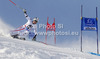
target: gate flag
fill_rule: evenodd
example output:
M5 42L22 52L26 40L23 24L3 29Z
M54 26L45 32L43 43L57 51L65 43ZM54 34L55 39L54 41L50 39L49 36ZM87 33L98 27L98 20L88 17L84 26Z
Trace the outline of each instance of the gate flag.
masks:
M88 18L82 17L81 24L81 30L86 31L97 31L98 30L97 23L97 19L95 18Z
M96 6L96 18L89 18L83 17L83 5L81 5L81 40L80 41L81 43L80 44L81 52L83 52L83 39L82 34L83 32L82 31L96 31L97 37L97 54L99 54L99 45L98 32L98 11Z

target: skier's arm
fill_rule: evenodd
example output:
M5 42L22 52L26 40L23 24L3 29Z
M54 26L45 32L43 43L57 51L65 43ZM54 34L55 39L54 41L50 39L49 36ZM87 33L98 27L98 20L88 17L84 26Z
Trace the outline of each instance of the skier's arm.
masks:
M29 16L28 17L27 13L25 9L23 9L24 13L24 17L25 16L27 20L31 20Z

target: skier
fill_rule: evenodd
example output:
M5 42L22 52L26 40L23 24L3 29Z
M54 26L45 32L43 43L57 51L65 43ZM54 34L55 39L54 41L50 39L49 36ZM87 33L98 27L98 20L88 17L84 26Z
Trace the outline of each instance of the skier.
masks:
M26 36L33 37L32 40L35 41L36 41L37 31L37 23L39 20L40 19L36 17L32 20L27 14L26 10L24 9L23 8L24 15L28 21L26 24L21 27L22 28L14 31L17 31L17 33L13 35L14 34L10 35L14 38L19 38L25 40L25 38Z

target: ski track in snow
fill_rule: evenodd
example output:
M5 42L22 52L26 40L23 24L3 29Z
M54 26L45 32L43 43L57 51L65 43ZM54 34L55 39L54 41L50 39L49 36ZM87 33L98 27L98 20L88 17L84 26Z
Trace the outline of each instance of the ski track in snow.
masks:
M30 41L26 41L15 39L14 39L7 37L0 37L0 59L99 59L100 57L98 56L94 56L86 53L82 53L75 49L66 48L62 48L54 46L46 45L41 43Z

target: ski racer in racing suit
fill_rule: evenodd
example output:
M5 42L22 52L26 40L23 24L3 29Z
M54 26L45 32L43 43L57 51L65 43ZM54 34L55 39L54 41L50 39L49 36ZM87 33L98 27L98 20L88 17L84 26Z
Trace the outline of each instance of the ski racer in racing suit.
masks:
M22 26L23 29L24 27L24 29L20 31L18 29L18 33L15 35L10 35L14 38L24 38L25 41L25 37L29 35L31 36L31 33L33 37L32 40L35 41L36 41L37 31L37 22L40 20L36 17L32 20L27 14L26 10L24 9L23 8L24 14L24 15L28 21L25 25Z

